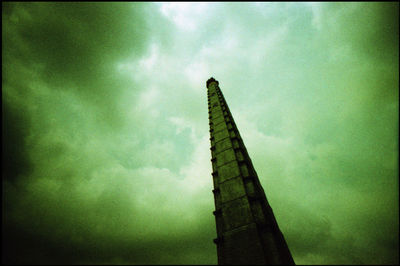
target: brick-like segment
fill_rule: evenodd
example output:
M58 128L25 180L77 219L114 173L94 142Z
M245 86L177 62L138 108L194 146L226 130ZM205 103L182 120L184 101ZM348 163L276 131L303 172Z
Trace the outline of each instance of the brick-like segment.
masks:
M238 177L230 179L224 182L219 184L220 192L220 201L223 203L234 200L234 199L246 196L246 190L242 179L239 175Z

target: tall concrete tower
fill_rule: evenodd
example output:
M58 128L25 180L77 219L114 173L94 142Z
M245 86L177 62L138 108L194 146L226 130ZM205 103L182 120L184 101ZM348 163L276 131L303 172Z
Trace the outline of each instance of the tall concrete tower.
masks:
M218 264L222 265L227 264L294 264L290 251L276 221L272 210L268 202L238 130L221 91L217 80L210 78L206 83L208 94L209 119L212 162L215 206L216 210L213 213L216 219L217 237L214 241L217 246Z

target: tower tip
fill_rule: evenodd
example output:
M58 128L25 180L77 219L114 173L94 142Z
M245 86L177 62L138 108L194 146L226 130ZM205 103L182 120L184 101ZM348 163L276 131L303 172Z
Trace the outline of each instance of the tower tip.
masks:
M216 82L218 86L219 84L219 82L212 77L211 78L207 80L206 85L207 89L209 85L211 82Z

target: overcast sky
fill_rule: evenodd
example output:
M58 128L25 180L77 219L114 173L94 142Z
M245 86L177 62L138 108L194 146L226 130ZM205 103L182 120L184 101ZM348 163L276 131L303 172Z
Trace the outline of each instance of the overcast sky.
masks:
M218 80L296 264L398 264L399 226L398 183L399 48L398 3L182 3L2 3L2 185L3 263L51 264L217 264L216 246L211 240L216 237L209 137L206 80L212 76Z

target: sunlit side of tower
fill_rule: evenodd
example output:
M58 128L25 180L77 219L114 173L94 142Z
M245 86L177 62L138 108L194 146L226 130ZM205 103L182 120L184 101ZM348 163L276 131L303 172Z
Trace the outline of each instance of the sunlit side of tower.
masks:
M279 228L248 154L219 86L219 82L212 77L207 82L210 134L213 176L215 207L214 215L216 220L217 238L213 240L217 244L218 264L295 264L285 240Z

